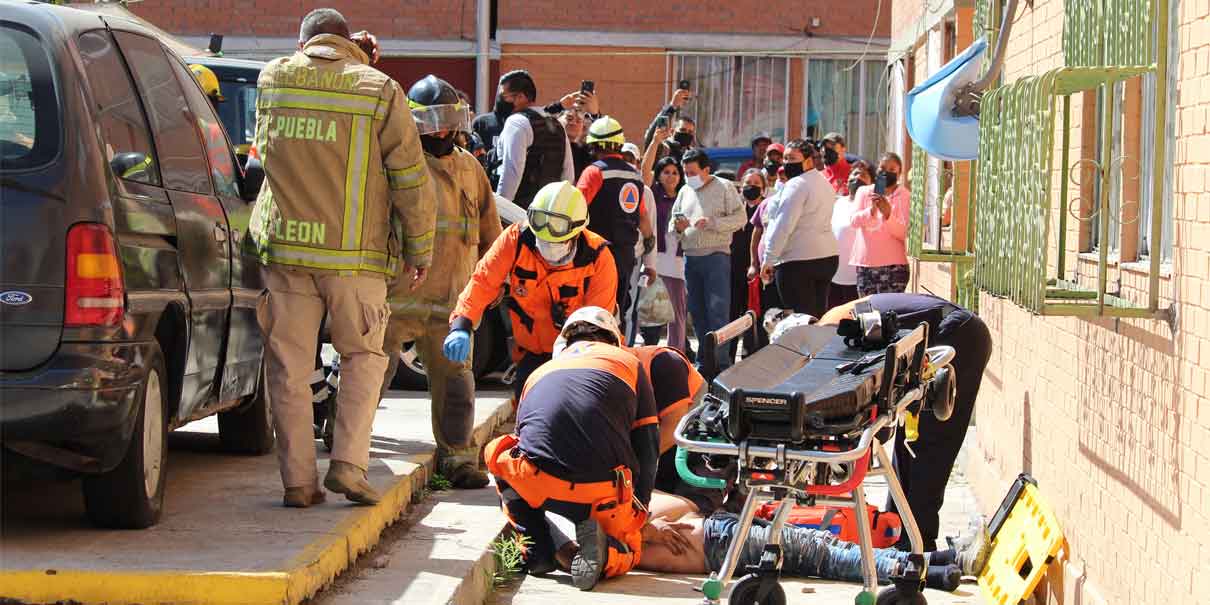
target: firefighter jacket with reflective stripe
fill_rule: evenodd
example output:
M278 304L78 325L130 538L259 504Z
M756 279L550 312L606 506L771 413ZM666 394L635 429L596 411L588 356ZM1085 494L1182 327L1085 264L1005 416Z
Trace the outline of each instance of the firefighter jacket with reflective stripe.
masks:
M527 208L538 191L547 184L563 180L564 157L567 150L567 141L565 132L561 124L552 116L543 114L531 109L520 111L530 122L533 134L533 141L526 153L526 161L517 192L512 201L523 208Z
M460 293L469 280L479 258L484 255L503 230L495 206L494 193L483 168L471 154L456 147L453 152L442 157L425 155L437 200L435 252L426 280L414 291L409 291L411 276L401 275L391 286L388 297L393 316L423 322L431 320L446 322Z
M608 156L593 163L581 177L578 186L585 195L589 205L590 225L593 230L609 240L614 247L633 248L638 240L644 185L638 172L632 168L619 156ZM584 190L598 183L595 192Z
M450 318L451 328L468 330L479 324L485 310L496 300L503 285L507 282L511 292L507 300L516 346L512 354L518 360L526 351L536 354L549 354L566 317L581 307L598 306L613 312L616 304L617 273L613 258L604 239L586 229L576 239L576 250L571 263L560 267L551 267L538 252L534 235L522 224L513 224L506 229L479 262L471 279L461 294Z
M351 40L325 33L312 38L299 53L270 62L262 71L258 83L256 146L263 161L266 178L259 195L250 227L257 249L265 262L315 272L394 275L400 254L409 266L428 266L433 252L435 201L417 130L401 88L383 73L367 65L368 57Z

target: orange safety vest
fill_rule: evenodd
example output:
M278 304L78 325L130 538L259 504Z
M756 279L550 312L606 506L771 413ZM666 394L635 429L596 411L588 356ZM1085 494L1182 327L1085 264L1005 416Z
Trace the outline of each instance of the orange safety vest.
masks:
M644 368L654 384L656 375L652 367L655 358L664 353L672 353L684 363L687 369L688 377L686 396L668 401L661 400L660 391L656 391L656 408L658 412L660 433L660 454L664 453L675 444L674 431L681 418L688 412L697 395L705 385L705 380L684 355L683 353L675 348L661 345L651 345L624 349L636 357Z
M538 252L535 237L524 224L513 224L505 230L479 262L469 282L462 292L450 317L451 325L462 317L477 326L485 310L495 301L506 281L510 289L510 297L506 303L510 313L516 347L512 354L516 361L525 353L550 354L567 315L584 306L599 306L612 312L616 305L617 273L612 254L608 249L606 240L589 230L583 230L577 239L577 249L571 263L562 267L551 267Z

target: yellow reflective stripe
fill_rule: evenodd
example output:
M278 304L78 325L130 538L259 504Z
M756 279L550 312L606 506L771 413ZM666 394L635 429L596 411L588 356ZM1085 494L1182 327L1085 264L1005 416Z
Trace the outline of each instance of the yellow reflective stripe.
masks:
M273 263L321 269L352 271L371 271L386 274L393 274L395 262L385 254L373 251L351 250L331 250L294 246L273 242L266 251L267 259Z
M447 220L439 219L436 224L436 231L439 233L464 233L472 231L477 231L479 224L478 220L472 220L468 218L463 218L459 220Z
M423 185L426 181L427 174L422 163L414 164L416 165L401 169L392 169L387 171L388 182L391 189L396 190L415 188Z
M374 96L284 87L261 89L257 102L259 108L282 108L321 111L372 117L381 119L385 117L386 110L379 98Z
M342 249L359 249L364 215L364 204L370 144L370 118L363 116L353 118L350 137L345 188L344 229Z
M409 237L405 237L405 253L410 256L417 256L427 254L432 251L435 235L434 231L430 231L425 233Z

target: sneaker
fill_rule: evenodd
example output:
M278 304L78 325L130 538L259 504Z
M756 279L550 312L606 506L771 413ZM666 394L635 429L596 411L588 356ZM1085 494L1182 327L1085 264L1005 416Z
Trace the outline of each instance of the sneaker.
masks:
M526 574L534 576L543 576L556 570L556 564L554 559L548 555L538 555L532 548L527 555L524 564L524 570Z
M961 584L962 572L956 564L948 564L943 566L931 565L929 566L925 576L927 588L952 592L956 591Z
M981 517L972 520L971 524L966 534L956 539L952 538L947 538L951 548L956 551L956 563L961 570L964 576L978 576L985 566L990 553L991 541L989 532Z
M447 477L450 482L455 489L480 489L488 486L489 482L488 475L477 467L474 463L464 462L448 472Z
M607 537L599 523L592 519L576 523L576 540L580 547L578 551L571 560L571 572L573 583L580 591L591 591L602 576L608 553Z
M371 505L376 504L381 500L380 496L368 482L364 471L351 463L340 461L332 461L325 477L323 486L330 491L337 493L344 494L348 500L365 505Z

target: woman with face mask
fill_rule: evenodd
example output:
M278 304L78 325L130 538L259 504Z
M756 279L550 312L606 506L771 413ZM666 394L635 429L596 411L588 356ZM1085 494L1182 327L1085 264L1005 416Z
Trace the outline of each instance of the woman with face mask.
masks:
M906 237L910 216L910 193L899 181L903 163L895 153L886 153L880 161L874 184L862 187L857 191L851 225L856 230L851 260L857 271L857 286L860 297L883 293L898 293L906 291L910 276L906 254Z
M828 305L829 309L848 303L858 298L856 270L850 263L854 240L856 236L856 230L852 227L851 222L855 207L855 195L859 188L872 182L871 169L864 161L859 160L851 165L851 169L846 184L845 194L837 197L833 209L831 224L832 231L837 240L839 249L839 265L830 285Z
M787 180L770 215L766 240L766 258L760 273L765 282L774 281L784 305L797 312L819 317L826 311L830 284L839 262L837 241L832 233L830 223L836 193L821 172L815 169L816 150L812 144L803 140L795 140L786 145L784 168Z
M744 202L747 219L743 229L733 234L731 250L732 259L731 270L731 317L738 317L749 309L748 293L749 269L752 263L752 251L755 228L752 220L758 208L764 202L767 184L761 169L753 167L743 172L739 181L741 197ZM752 354L759 346L758 340L754 340L752 333L747 332L743 341L745 354Z
M668 293L673 312L673 320L667 324L668 334L668 345L689 354L686 338L687 302L686 295L684 257L679 243L661 227L672 221L672 209L678 193L684 182L681 166L674 158L666 157L657 161L653 170L656 178L651 187L656 205L657 243L656 266L657 273ZM656 344L659 340L660 327L642 329L645 344ZM652 145L658 145L660 141L655 141Z

